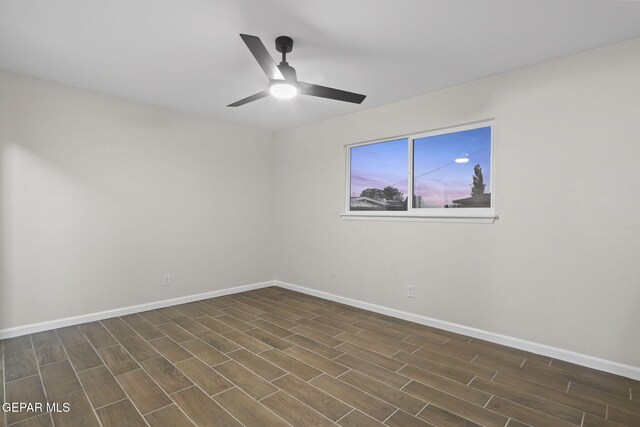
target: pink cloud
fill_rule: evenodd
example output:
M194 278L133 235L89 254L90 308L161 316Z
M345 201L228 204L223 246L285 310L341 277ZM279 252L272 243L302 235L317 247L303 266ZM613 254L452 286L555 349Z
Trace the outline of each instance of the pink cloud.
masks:
M470 195L470 189L466 183L460 183L448 182L445 186L442 181L436 180L430 180L431 181L417 183L414 190L415 194L422 197L424 202L430 205L442 206L451 204L453 200L469 197Z

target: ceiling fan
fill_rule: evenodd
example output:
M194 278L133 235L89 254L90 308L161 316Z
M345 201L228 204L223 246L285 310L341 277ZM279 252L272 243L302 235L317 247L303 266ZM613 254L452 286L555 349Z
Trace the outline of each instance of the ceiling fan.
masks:
M288 36L278 36L275 41L277 51L282 53L282 61L277 65L270 55L259 37L243 34L239 34L269 79L269 85L265 90L228 105L228 107L237 107L270 95L279 98L286 99L295 97L298 93L358 104L362 103L366 96L333 88L298 81L295 69L289 65L285 55L293 50L293 40Z

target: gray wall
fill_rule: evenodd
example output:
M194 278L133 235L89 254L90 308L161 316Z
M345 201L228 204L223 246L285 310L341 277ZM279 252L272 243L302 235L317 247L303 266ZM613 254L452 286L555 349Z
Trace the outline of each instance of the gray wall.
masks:
M194 294L272 279L274 139L273 133L168 110L0 72L0 238L0 329ZM173 286L162 286L163 273L173 274Z

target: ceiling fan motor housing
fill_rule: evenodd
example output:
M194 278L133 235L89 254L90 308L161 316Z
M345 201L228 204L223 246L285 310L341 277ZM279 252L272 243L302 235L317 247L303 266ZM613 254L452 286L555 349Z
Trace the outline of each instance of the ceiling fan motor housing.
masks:
M278 68L286 80L293 81L297 81L297 74L295 68L290 66L287 61L284 61L279 64L278 63Z

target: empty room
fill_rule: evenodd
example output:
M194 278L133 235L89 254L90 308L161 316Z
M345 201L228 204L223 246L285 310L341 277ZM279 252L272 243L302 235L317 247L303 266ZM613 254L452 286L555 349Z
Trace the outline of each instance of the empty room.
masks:
M640 149L640 1L607 0L0 0L0 427L243 426L247 427L366 426L376 427L492 426L640 426Z

